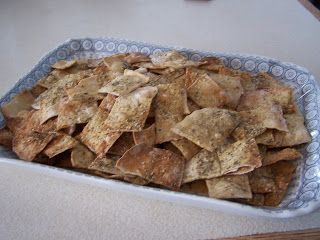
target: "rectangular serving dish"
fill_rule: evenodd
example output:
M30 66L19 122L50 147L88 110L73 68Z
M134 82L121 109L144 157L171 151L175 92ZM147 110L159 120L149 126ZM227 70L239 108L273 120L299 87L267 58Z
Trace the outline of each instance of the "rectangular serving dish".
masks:
M35 163L18 160L14 153L1 147L0 152L0 164L10 164L20 168L27 168L33 171L45 173L78 182L97 185L118 191L125 191L145 197L182 204L246 215L282 218L298 216L312 212L320 206L320 193L319 189L320 183L319 139L320 93L318 83L308 70L295 64L282 62L269 58L255 55L206 52L183 48L163 46L122 39L110 38L85 38L81 39L71 39L63 43L43 57L33 68L30 72L18 81L11 90L4 95L0 101L1 105L7 102L18 93L33 86L36 82L50 72L52 64L60 60L68 59L97 58L117 53L134 52L140 52L148 54L175 49L194 61L204 57L214 56L221 59L226 66L251 73L267 72L281 81L293 87L295 99L301 111L305 115L306 126L312 137L312 142L301 147L303 158L299 161L295 176L283 201L278 208L262 207L257 207L216 199L142 186L138 186L115 180L105 179L73 171ZM5 120L0 114L0 127L5 126Z

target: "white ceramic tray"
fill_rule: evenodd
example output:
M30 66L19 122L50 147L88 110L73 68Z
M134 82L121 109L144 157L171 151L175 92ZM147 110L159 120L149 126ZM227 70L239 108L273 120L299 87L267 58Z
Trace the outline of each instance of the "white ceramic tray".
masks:
M169 47L127 40L111 38L85 38L83 39L71 39L60 45L45 56L39 62L29 73L18 81L12 89L1 98L0 104L6 103L14 96L25 89L32 87L35 83L49 72L52 64L59 60L66 59L95 58L117 53L132 52L141 52L148 54L175 49L181 52L190 59L197 60L203 57L214 56L221 58L226 65L234 69L239 69L251 73L268 72L281 81L293 87L296 100L300 109L305 117L307 128L312 137L312 142L302 147L303 158L299 162L295 177L291 183L285 198L279 207L275 208L265 207L255 207L232 202L165 190L142 186L137 186L115 180L109 180L72 171L25 161L18 160L15 154L3 148L0 149L0 165L5 164L14 165L18 168L27 168L33 171L45 173L83 183L97 185L118 191L125 191L140 195L144 197L173 202L177 204L185 204L203 208L213 209L245 215L249 215L284 218L302 215L313 211L320 206L320 178L319 135L320 93L318 83L307 69L301 67L291 63L286 63L270 58L254 55L206 52L174 47ZM2 115L0 118L0 126L4 126L5 122Z

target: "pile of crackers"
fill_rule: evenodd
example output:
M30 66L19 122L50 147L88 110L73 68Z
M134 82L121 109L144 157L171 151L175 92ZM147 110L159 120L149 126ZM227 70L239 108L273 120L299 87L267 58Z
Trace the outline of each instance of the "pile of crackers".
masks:
M296 160L302 157L294 146L309 142L310 136L304 125L304 119L294 101L293 90L265 73L253 76L247 73L226 68L221 61L213 57L192 61L176 51L158 53L150 56L139 53L118 54L99 59L91 59L60 61L54 64L49 75L38 81L34 87L15 96L12 100L0 108L6 120L6 127L0 130L0 143L14 151L20 159L71 169L92 174L106 178L121 180L135 184L151 186L216 198L225 199L255 205L277 206L283 198L296 168Z

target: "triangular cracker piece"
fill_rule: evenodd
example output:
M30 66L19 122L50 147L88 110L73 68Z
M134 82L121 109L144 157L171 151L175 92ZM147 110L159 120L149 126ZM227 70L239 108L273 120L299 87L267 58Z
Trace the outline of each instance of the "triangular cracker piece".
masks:
M221 176L221 174L220 161L216 152L210 152L204 149L201 150L201 151L188 161L186 163L184 175L183 179L183 183L186 183L201 179L208 179L216 177Z
M60 105L57 123L57 128L58 130L64 128L70 127L75 125L76 124L85 123L89 121L94 115L98 109L97 103L95 101L81 100L68 100L68 101Z
M155 128L155 124L153 124L147 128L144 129L138 132L133 132L133 136L134 142L136 145L143 143L153 146L152 145L156 144L155 143L156 137Z
M184 104L187 100L187 96L184 88L182 88L178 83L174 83L170 84L164 84L158 85L158 93L155 99L155 116L156 138L156 143L161 143L182 138L170 130L174 126L184 118L185 106Z
M65 151L74 147L78 144L78 141L71 137L71 136L61 133L59 133L46 147L42 152L50 158L51 158Z
M72 60L68 61L64 60L61 60L52 65L52 68L59 69L65 69L69 68L75 64L76 64L76 60Z
M88 168L95 158L95 156L88 148L83 145L79 143L72 149L71 156L71 162L73 167L76 168Z
M234 77L220 74L210 73L209 72L209 76L225 91L226 98L226 102L225 105L231 109L235 109L237 106L239 102L240 98L244 92L243 88L242 87L241 82L239 77Z
M184 165L184 159L178 155L175 154L167 150L152 147L145 144L140 144L132 148L128 151L118 160L116 165L122 172L139 176L145 178L151 182L165 186L171 189L179 189L183 175Z
M262 165L264 166L276 163L276 162L286 160L294 160L302 157L302 155L300 152L293 148L284 148L286 149L278 150L268 150L262 159Z
M104 123L109 132L128 131L140 131L142 130L150 109L150 107L152 100L157 93L157 88L153 87L143 87L136 90L125 96L118 97L115 102L111 111Z
M187 160L189 160L197 154L201 149L200 147L192 142L185 138L182 138L182 139L171 141L171 142L175 147L179 149L182 154L185 158Z
M252 194L249 183L248 176L246 175L238 175L236 176L224 176L207 180L206 181L207 186L209 195L209 197L216 198L228 199L235 198L252 198Z
M153 64L159 67L166 68L164 67L176 68L174 69L181 68L192 66L197 66L200 64L197 62L191 61L189 60L184 56L176 51L170 51L166 52L163 52L151 55L150 57Z
M172 131L181 136L186 138L199 146L208 150L212 151L224 144L225 144L226 140L230 134L235 128L239 122L239 118L237 113L235 112L222 109L210 108L205 108L193 112L189 115L184 118L184 120L175 125L172 129Z
M118 169L116 167L115 168L118 157L117 158L105 157L97 157L89 166L88 168L92 170L94 170L110 174L121 175L122 175L122 172Z
M271 94L266 90L255 90L253 91L248 91L244 93L241 97L239 104L237 108L238 111L245 111L260 108L265 108L274 105L275 103L272 98Z
M243 139L231 144L225 146L218 151L218 156L220 160L221 169L221 173L224 174L232 173L233 174L243 174L252 171L252 170L261 166L261 159L258 147L254 139Z
M275 164L271 165L270 166L272 170L272 174L273 173L276 186L276 190L273 192L265 194L265 202L264 204L268 206L278 206L281 202L285 195L287 191L287 189L295 171L296 167L293 163L285 161L280 161Z
M126 69L123 76L121 76L117 77L110 82L106 85L99 89L100 94L101 93L110 93L117 96L121 96L125 95L142 86L149 82L149 77L145 75L135 71L129 70Z
M135 145L132 134L131 132L124 132L117 140L108 151L108 153L109 153L121 156L128 150Z
M274 133L275 142L269 146L277 147L281 147L292 146L301 144L306 143L311 141L311 137L308 131L304 125L304 118L298 113L294 113L296 114L285 114L284 117L288 126L288 132L284 132L276 131Z
M227 101L227 97L226 93L207 73L203 72L195 72L197 73L191 75L190 78L194 78L195 79L190 81L194 82L188 87L187 88L188 97L194 101L195 103L201 107L221 107L225 105Z
M276 187L272 171L271 172L271 168L261 167L262 168L258 168L253 171L249 173L249 180L252 192L255 193L263 193L274 192L276 188Z
M23 91L15 96L7 103L6 103L1 106L1 110L3 114L6 118L15 118L18 114L21 111L26 110L30 110L31 108L31 106L35 99L34 98L30 91Z

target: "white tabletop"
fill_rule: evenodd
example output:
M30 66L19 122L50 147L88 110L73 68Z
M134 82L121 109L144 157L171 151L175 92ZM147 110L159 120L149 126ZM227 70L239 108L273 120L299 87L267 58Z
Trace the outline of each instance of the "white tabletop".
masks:
M96 0L60 1L39 0L19 1L1 0L0 5L0 56L1 76L0 94L4 93L38 61L40 57L66 39L76 37L112 36L168 45L180 46L202 50L236 52L258 54L296 63L307 68L320 80L319 60L320 52L320 22L309 13L296 0L258 0L223 0L201 1L182 0L170 1L142 1L118 1ZM113 192L100 188L81 184L17 168L0 165L0 239L203 239L225 237L266 232L285 231L320 227L320 211L293 219L275 220L247 217L188 207L176 204L144 199L127 193Z

